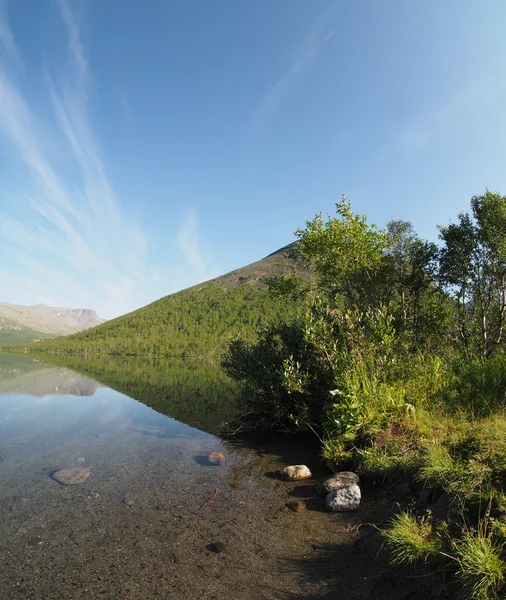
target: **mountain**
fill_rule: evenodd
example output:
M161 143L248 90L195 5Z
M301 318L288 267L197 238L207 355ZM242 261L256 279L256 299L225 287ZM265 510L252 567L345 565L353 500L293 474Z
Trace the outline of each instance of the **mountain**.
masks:
M217 278L165 297L149 305L87 331L54 340L40 342L31 346L29 350L53 353L164 356L219 355L226 348L229 338L238 335L251 340L256 330L265 323L280 320L296 310L296 300L270 297L264 278L293 273L297 276L307 278L308 271L301 261L291 256L297 248L293 243L273 253L261 260Z
M92 309L72 309L42 305L25 306L5 303L0 303L0 343L28 343L41 339L48 339L85 330L104 323Z

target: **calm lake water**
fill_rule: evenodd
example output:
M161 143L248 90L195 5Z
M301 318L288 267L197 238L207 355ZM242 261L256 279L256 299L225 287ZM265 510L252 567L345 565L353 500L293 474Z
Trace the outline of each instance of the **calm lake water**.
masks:
M74 599L79 598L135 599L174 598L219 598L234 588L233 598L277 598L280 592L298 590L297 575L279 564L282 557L295 551L301 535L290 541L278 532L278 511L285 506L286 489L264 474L282 465L279 456L250 447L224 442L214 434L236 413L234 387L215 363L182 360L163 362L128 359L93 361L60 358L57 366L26 355L0 355L0 598ZM70 467L88 468L92 473L82 485L63 486L52 478L55 470ZM206 457L213 451L225 453L226 464L212 466Z
M375 519L370 510L379 504L364 498L362 513L338 515L324 511L324 499L317 497L313 480L289 483L278 480L274 473L288 464L308 464L316 478L324 474L317 444L292 440L268 439L224 441L217 436L220 426L234 416L236 391L217 364L200 361L151 361L128 359L92 361L59 357L57 366L26 355L0 355L0 599L74 600L81 599L129 600L184 599L285 600L353 598L369 598L393 600L440 597L432 579L398 581L389 576L388 555L378 553L383 541L377 531L359 525ZM86 468L92 473L82 485L63 486L53 478L54 471L68 467ZM211 465L206 457L213 450L225 454L225 464ZM302 512L289 509L295 499Z

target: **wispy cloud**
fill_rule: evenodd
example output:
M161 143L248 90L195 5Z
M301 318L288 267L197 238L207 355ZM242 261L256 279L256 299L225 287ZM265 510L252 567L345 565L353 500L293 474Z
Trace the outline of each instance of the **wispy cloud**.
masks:
M461 128L472 122L481 114L489 110L491 104L504 96L504 77L498 77L496 72L493 76L485 76L471 85L464 86L454 91L445 98L441 99L436 107L423 113L411 123L403 128L395 135L393 145L386 151L417 152L428 150L433 141L435 136L441 129L454 126Z
M57 6L67 37L69 64L65 77L56 79L49 71L47 78L47 98L34 101L24 93L21 83L19 57L7 16L5 1L0 0L0 42L5 50L0 60L0 140L9 159L11 180L5 185L0 198L0 278L3 290L0 300L21 303L51 302L72 307L92 307L108 318L134 309L178 288L181 281L164 279L159 269L151 265L146 237L141 228L124 211L109 180L89 115L89 85L93 78L80 34L79 23L70 0L58 0ZM185 280L193 283L207 273L205 262L200 255L196 215L182 225L179 239L191 276Z
M329 6L317 19L313 24L304 40L300 43L293 54L292 62L285 72L265 94L252 117L252 132L258 132L264 128L282 104L294 90L307 71L318 54L334 36L336 30L332 25L340 2L333 1Z
M16 62L19 61L19 55L14 40L9 23L6 0L0 0L0 46L9 57Z
M203 257L199 235L199 230L198 216L195 210L190 209L187 213L180 227L178 238L178 247L185 258L188 264L192 266L194 270L198 275L199 282L212 278L218 275L217 270L212 270L207 267L206 262Z

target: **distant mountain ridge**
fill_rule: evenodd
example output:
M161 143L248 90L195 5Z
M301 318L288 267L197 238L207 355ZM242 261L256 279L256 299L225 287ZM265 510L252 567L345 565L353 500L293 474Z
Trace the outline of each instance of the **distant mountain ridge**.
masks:
M47 339L79 332L104 323L103 319L99 318L95 311L91 309L73 309L61 307L52 307L44 305L32 305L26 306L7 303L0 303L0 342L7 343L29 343L39 339Z
M43 341L31 346L29 350L60 354L163 356L219 356L226 349L230 339L239 335L248 341L254 339L257 329L269 323L284 320L298 309L299 302L292 298L271 298L265 279L290 274L305 279L309 278L309 271L300 258L296 258L296 244L290 244L260 260L216 278L162 298L137 310L112 320L92 329L54 340Z

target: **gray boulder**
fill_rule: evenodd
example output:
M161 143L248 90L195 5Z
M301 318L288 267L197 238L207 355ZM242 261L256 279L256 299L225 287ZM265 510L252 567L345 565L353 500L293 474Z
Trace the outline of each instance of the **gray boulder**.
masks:
M318 482L316 486L316 490L319 495L324 496L331 492L346 486L359 483L359 477L355 473L347 471L339 472L332 476L324 480Z
M361 498L361 494L359 486L355 483L342 487L329 493L326 498L326 505L328 509L334 512L349 512L358 510Z

